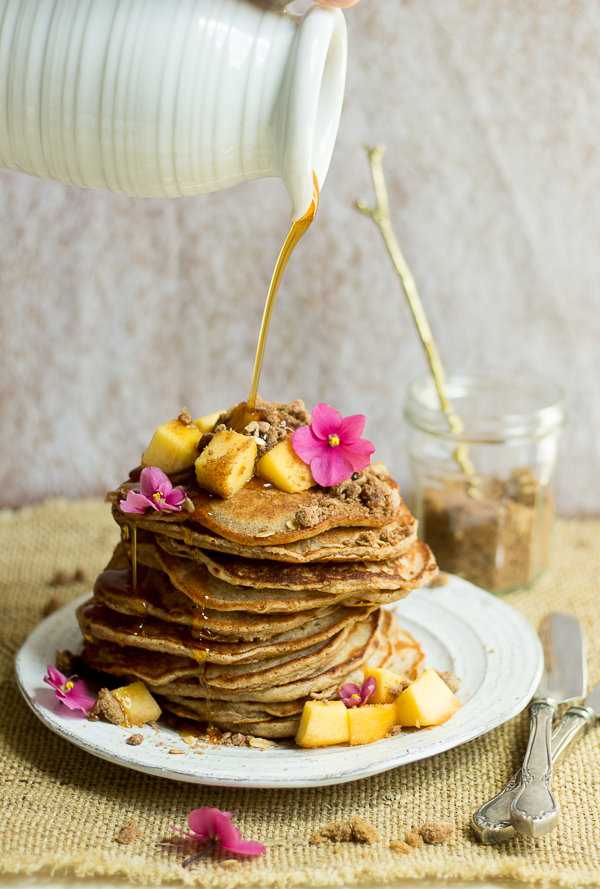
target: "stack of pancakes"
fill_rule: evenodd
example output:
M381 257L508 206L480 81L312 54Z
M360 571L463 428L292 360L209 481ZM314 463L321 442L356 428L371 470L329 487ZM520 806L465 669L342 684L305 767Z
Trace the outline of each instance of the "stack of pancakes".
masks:
M269 738L294 736L306 699L335 697L341 683L361 680L364 665L383 666L416 679L423 657L418 644L399 627L392 613L379 607L394 603L433 578L438 570L427 546L416 539L416 524L383 464L375 464L335 491L316 487L290 495L255 477L228 501L199 490L190 477L182 484L188 496L188 511L132 515L119 510L119 501L135 483L135 476L111 497L114 517L122 529L122 539L109 564L95 584L93 599L79 610L79 620L86 640L82 657L90 667L121 677L143 680L165 709L183 717L209 722L223 730ZM136 588L133 582L132 559L137 563Z

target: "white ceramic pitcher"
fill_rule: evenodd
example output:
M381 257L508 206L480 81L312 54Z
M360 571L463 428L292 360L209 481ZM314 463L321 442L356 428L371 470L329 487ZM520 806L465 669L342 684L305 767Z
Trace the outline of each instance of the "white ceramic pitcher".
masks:
M341 10L314 6L304 15L266 8L250 0L0 0L0 164L10 169L86 187L145 197L175 197L208 192L260 177L281 176L292 199L292 219L298 219L309 209L313 191L313 169L321 187L327 174L338 127L344 90L347 43L345 21Z

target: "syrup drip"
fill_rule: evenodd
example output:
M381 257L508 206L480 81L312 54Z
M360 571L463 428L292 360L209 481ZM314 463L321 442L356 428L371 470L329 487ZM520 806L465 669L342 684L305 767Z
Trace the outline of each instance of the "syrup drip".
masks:
M137 613L141 612L144 616L148 616L151 603L157 606L158 599L149 582L150 576L147 570L142 565L138 577L138 590L133 589L133 577L131 569L107 569L99 575L94 585L94 594L102 601L103 593L114 593L127 597Z
M207 725L206 733L209 738L209 743L214 744L218 744L223 736L223 732L213 725Z
M212 722L212 711L210 689L205 677L206 669L206 661L210 652L210 642L207 642L207 646L204 650L198 649L194 649L194 656L199 666L199 682L206 698L207 714L208 721ZM208 618L202 605L197 607L200 612L200 619L207 622ZM211 631L204 625L203 630L207 636L211 636ZM201 623L196 625L202 626Z
M204 741L207 737L210 744L218 744L224 733L204 720L193 723L186 719L176 730L183 738L199 738Z
M254 367L250 395L247 403L251 409L255 406L267 337L275 301L282 278L289 259L295 247L310 226L317 212L319 201L319 188L316 176L313 172L313 200L309 209L303 217L293 223L279 255L271 281L262 320Z
M100 606L92 603L83 610L82 617L82 623L89 634L94 619L99 619L104 627L109 628L114 635L116 643L121 647L129 645L128 638L144 636L151 638L160 638L161 630L142 616L125 615L111 610L105 606Z
M137 526L133 524L131 528L132 546L131 552L132 578L134 592L137 588Z
M133 588L134 592L137 588L138 575L137 544L137 527L134 523L133 525L125 524L121 527L121 538L124 546L125 552L132 566ZM131 545L127 546L128 542Z
M82 632L86 641L91 644L95 644L96 641L89 627L89 618L95 608L92 602L83 609L81 622L82 626Z
M206 700L206 715L208 723L212 723L213 718L210 688L206 680L206 655L203 662L201 664L196 653L194 654L199 664L199 681ZM199 655L202 652L198 652Z

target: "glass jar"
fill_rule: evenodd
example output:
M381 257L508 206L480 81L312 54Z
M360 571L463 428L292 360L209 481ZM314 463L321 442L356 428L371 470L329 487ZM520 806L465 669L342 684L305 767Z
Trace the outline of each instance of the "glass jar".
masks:
M453 429L441 408L433 377L427 375L413 381L409 387L404 414L408 424L407 450L415 483L414 513L419 522L419 536L431 546L441 569L458 575L490 591L503 592L533 582L547 565L550 533L554 510L556 461L559 433L566 422L561 391L556 385L542 379L521 376L512 379L481 375L451 375L447 381L447 394L458 420Z

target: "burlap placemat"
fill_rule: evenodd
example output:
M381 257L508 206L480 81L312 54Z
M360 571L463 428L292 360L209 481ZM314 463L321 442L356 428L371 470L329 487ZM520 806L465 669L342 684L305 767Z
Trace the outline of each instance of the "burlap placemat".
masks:
M69 502L63 500L17 511L0 511L0 592L2 648L0 658L0 873L93 876L116 875L143 883L195 883L216 889L231 889L240 885L291 886L306 883L318 886L387 881L402 877L514 878L533 883L551 881L570 886L588 886L600 883L600 739L593 731L557 771L553 784L563 810L559 828L540 841L515 840L501 847L482 847L473 840L469 828L470 813L499 788L518 765L526 744L527 718L524 714L483 737L439 756L360 781L331 787L285 791L206 788L168 781L110 765L68 744L40 724L20 697L13 673L14 656L27 634L41 618L44 606L53 594L65 602L91 588L91 580L103 566L118 534L105 505L98 501ZM578 616L585 625L590 651L590 684L600 680L600 521L559 521L556 528L551 569L534 588L505 597L535 625L548 610L565 610ZM183 871L181 851L156 844L174 835L168 825L184 826L190 809L208 805L231 811L245 838L265 842L268 852L256 859L225 864L224 855L205 858ZM377 828L382 840L368 848L350 843L309 845L310 835L325 822L348 818L357 813ZM456 826L456 839L441 846L426 846L406 855L391 851L388 843L423 821L451 820ZM126 821L135 818L143 835L125 847L114 840Z

